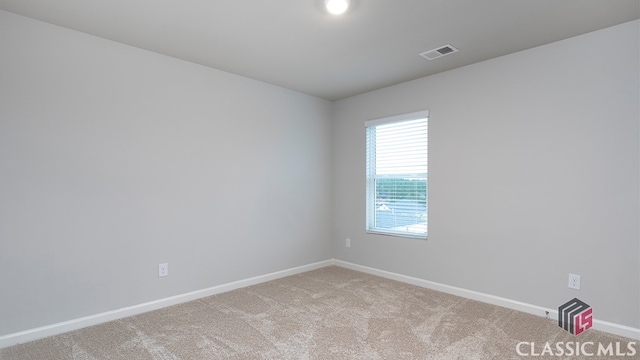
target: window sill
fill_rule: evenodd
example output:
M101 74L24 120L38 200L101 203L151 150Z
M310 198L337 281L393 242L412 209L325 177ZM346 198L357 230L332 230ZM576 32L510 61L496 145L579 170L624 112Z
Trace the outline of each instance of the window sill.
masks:
M390 232L378 230L366 230L366 233L369 234L380 235L397 237L414 239L421 240L426 240L428 239L428 235L413 234L407 233L402 233Z

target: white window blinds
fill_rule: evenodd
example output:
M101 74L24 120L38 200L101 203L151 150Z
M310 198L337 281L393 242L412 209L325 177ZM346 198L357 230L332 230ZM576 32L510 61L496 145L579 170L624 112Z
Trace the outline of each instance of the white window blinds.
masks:
M367 178L366 182L367 202L367 231L372 232L411 237L426 238L427 229L428 189L427 183L428 163L428 111L420 112L366 122L367 145Z

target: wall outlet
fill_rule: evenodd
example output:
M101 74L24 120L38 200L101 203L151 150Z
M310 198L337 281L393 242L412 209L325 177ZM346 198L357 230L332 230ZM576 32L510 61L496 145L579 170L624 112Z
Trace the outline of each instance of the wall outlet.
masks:
M580 288L581 280L581 276L579 275L573 274L569 274L568 285L568 287L574 289L579 290Z
M345 244L346 248L350 248L351 246L351 239L347 238L346 237L346 242Z
M159 264L159 277L164 277L168 276L168 263L163 263Z

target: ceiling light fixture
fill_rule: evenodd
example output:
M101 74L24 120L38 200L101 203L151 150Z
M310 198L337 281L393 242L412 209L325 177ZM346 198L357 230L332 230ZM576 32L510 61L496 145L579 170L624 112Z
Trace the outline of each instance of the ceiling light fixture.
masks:
M334 15L340 15L346 12L349 7L351 1L347 0L325 0L325 6L328 12Z

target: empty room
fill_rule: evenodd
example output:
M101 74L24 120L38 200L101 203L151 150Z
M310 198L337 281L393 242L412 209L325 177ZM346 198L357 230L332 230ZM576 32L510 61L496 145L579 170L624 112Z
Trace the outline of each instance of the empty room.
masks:
M637 358L640 354L640 0L273 0L95 0L0 0L0 360L29 359L402 359Z

